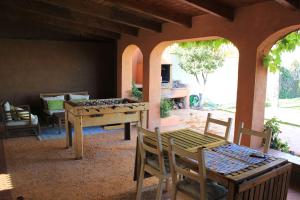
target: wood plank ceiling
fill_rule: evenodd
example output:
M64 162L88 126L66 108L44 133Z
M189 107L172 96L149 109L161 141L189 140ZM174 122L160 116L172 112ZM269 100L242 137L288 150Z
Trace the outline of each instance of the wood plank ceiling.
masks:
M155 32L162 32L162 23L172 23L181 26L192 27L192 17L207 14L213 15L230 21L234 20L235 9L240 7L262 2L269 0L173 0L0 0L0 21L12 22L17 26L29 24L33 27L37 27L73 36L96 40L103 40L104 38L119 39L122 34L137 36L140 29ZM299 9L299 0L274 0L287 8Z

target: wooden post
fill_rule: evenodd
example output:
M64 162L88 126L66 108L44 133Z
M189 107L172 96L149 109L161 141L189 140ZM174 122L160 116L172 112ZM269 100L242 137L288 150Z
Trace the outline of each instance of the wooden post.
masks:
M75 143L76 143L75 146L76 159L82 159L83 155L83 141L82 124L82 118L81 116L77 116L75 117L74 130L74 138L76 138Z

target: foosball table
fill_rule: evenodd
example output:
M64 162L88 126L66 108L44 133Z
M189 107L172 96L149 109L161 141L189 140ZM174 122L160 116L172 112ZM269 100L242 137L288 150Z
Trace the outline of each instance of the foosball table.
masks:
M69 148L72 144L72 125L74 128L74 144L76 156L76 159L82 159L83 155L83 127L98 126L118 124L125 124L124 139L126 140L130 140L130 132L131 128L130 123L135 122L139 123L143 128L146 124L147 118L147 112L149 108L148 102L139 102L129 99L113 98L115 99L99 99L80 101L68 101L64 103L65 109L65 116L66 138L66 147Z

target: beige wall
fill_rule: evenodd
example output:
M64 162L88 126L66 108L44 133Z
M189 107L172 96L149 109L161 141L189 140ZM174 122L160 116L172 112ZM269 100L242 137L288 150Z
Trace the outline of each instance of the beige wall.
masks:
M140 50L141 49L136 49L136 50L133 55L132 77L133 81L138 84L142 84L143 80L143 56Z
M149 123L150 128L160 125L159 113L160 81L160 69L161 55L164 49L175 41L184 40L194 40L221 37L228 39L238 48L239 52L238 87L237 95L236 130L241 121L245 122L246 126L257 130L262 130L263 126L266 82L266 77L267 71L262 65L262 57L266 49L270 48L273 43L289 31L295 30L300 27L300 12L287 9L273 1L262 3L237 9L235 13L235 18L232 22L210 15L205 15L193 18L193 28L188 28L168 23L164 25L162 33L156 33L144 31L140 31L139 37L123 36L118 43L118 95L122 97L122 81L127 73L122 62L122 57L124 49L129 45L136 45L141 49L143 56L144 77L143 82L145 99L150 102ZM244 144L256 143L255 141L245 137Z
M115 51L115 43L101 43L66 41L27 40L18 40L0 39L0 99L5 99L9 100L14 104L30 104L35 112L39 112L40 108L39 93L48 92L88 91L93 98L104 98L116 96L116 84Z

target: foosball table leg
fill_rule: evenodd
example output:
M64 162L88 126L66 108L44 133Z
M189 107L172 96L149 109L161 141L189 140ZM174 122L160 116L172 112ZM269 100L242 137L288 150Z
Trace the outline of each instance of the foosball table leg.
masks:
M66 122L68 127L68 131L66 131L66 134L70 135L68 136L69 140L66 142L69 142L69 146L72 146L72 124L70 122Z
M130 137L131 127L130 123L125 123L125 129L124 136L124 140L130 140Z
M74 130L75 146L76 159L82 159L83 157L83 138L82 121L82 117L76 117L75 119Z

